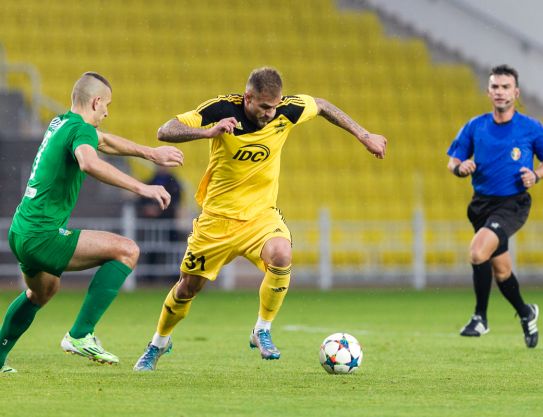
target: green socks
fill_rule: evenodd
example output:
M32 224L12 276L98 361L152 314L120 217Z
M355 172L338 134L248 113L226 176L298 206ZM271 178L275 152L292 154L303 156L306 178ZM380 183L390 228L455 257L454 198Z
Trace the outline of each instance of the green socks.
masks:
M31 303L27 297L25 291L16 298L9 306L4 319L2 327L0 330L0 367L4 365L7 356L21 335L28 329L41 306L36 305Z
M79 314L70 332L71 337L81 338L94 331L94 327L116 296L125 279L132 271L129 267L120 262L114 260L107 262L100 267L93 278ZM28 299L25 291L11 303L6 312L0 332L0 367L4 365L8 354L22 334L28 329L41 306L35 305Z
M69 332L72 337L77 339L85 337L88 334L94 332L94 327L117 295L119 290L126 278L132 271L128 266L116 260L112 260L105 263L98 269L91 282L86 296L80 311L73 326Z

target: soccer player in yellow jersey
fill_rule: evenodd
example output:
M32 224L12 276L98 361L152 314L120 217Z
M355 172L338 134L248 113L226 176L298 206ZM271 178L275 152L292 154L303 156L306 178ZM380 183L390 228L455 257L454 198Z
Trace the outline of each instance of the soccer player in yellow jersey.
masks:
M205 138L211 140L209 165L198 187L196 198L203 211L193 224L193 231L188 240L188 246L181 264L181 277L166 297L154 337L134 367L135 371L153 371L161 355L171 350L172 344L170 337L176 324L187 315L193 299L208 280L215 280L222 266L239 256L245 256L265 273L259 292L260 306L257 321L250 337L250 347L259 349L262 359L280 359L280 353L273 343L270 334L271 325L280 308L289 286L291 267L291 234L276 206L281 151L289 133L293 127L319 115L352 134L371 153L379 159L385 156L386 140L383 136L369 133L346 114L326 100L305 95L282 96L282 79L276 69L266 67L255 70L250 74L244 94L219 96L204 103L195 110L181 114L164 124L158 131L159 140L176 143Z

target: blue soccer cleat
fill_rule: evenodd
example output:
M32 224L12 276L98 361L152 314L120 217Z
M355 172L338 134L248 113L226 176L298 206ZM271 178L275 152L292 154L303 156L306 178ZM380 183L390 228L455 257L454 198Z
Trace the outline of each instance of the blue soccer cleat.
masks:
M134 371L152 371L156 370L156 366L159 359L163 354L169 353L172 349L173 345L170 338L167 345L163 348L159 348L151 343L149 343L144 353L138 360L134 367Z
M249 344L252 349L257 348L260 350L261 355L262 359L271 360L280 359L280 352L277 348L272 342L271 335L269 330L262 329L254 330L254 328L250 337L250 342Z

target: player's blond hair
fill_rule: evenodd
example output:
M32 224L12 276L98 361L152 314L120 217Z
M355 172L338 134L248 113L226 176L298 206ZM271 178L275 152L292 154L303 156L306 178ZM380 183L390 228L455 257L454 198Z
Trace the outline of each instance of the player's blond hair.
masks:
M95 72L86 72L75 82L72 92L72 104L79 106L85 106L92 98L103 95L105 87L112 91L111 85L107 79L101 75Z
M274 95L280 94L282 90L282 80L280 74L275 68L269 67L261 67L263 68L254 69L249 76L246 87L246 91L253 91L259 94L265 92Z

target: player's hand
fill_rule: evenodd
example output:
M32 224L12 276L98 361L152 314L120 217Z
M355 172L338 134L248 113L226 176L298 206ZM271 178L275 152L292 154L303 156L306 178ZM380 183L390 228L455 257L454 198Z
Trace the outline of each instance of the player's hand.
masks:
M221 119L218 123L208 130L208 134L210 138L212 138L224 133L232 134L236 125L237 125L237 120L233 117Z
M170 195L163 186L155 185L146 185L146 183L139 194L144 197L154 200L158 203L162 210L165 210L169 206L171 199Z
M384 136L367 132L363 136L360 141L366 148L369 152L379 159L384 159L386 151L387 140Z
M167 167L176 167L184 164L184 153L175 147L171 146L161 146L159 147L153 148L150 160L156 164Z
M539 178L536 173L532 170L526 167L522 167L520 170L521 174L521 178L523 182L524 187L528 189L529 188L536 184L537 181L539 181Z
M462 177L466 177L472 174L476 169L476 165L474 161L470 159L460 162L458 170Z

